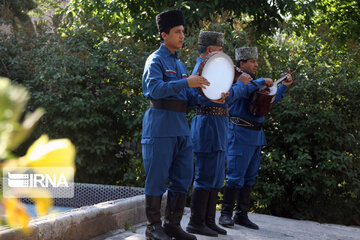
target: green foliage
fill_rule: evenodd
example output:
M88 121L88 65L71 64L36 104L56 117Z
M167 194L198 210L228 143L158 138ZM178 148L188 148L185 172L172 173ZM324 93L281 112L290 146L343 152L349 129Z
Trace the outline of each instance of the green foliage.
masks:
M286 98L276 106L266 120L265 132L268 140L268 145L264 150L261 168L257 181L255 191L256 205L260 211L282 216L303 219L313 219L320 222L351 223L353 218L359 218L360 212L358 205L360 197L360 150L359 146L360 132L360 113L357 107L360 103L360 79L358 74L360 67L359 63L354 59L359 58L358 51L337 49L334 43L322 42L322 39L315 37L302 37L303 43L293 36L280 36L277 41L271 40L265 44L264 54L269 56L268 62L272 62L267 71L278 73L295 65L301 59L302 63L295 77L295 83L288 93Z
M52 138L67 137L77 146L77 181L140 186L144 185L144 172L140 154L141 121L148 104L141 94L141 76L145 60L159 45L154 17L159 12L170 7L183 9L187 24L185 46L180 52L180 57L190 73L197 57L197 37L200 30L213 30L225 33L225 52L234 58L234 48L246 45L255 45L259 47L259 64L258 75L278 79L282 73L295 66L300 67L294 77L294 84L287 93L287 97L278 104L267 118L265 128L268 144L264 150L260 172L253 193L255 211L296 218L350 224L352 218L360 219L360 211L358 205L360 199L359 118L360 69L359 34L350 27L358 21L358 5L353 1L338 0L321 2L313 1L239 1L141 1L96 1L74 0L62 14L66 17L62 29L53 34L40 34L36 38L0 37L0 74L26 86L31 93L29 112L42 105L47 111L39 124L37 135L41 132L49 132ZM283 22L281 14L292 20ZM338 40L346 34L345 40Z
M135 177L142 176L142 170L139 163L135 168L140 175L132 176L128 172L129 161L135 156L139 158L139 145L134 145L139 138L141 131L142 111L147 107L141 92L141 77L143 65L148 54L146 45L136 44L130 40L114 39L98 43L89 31L83 30L65 38L55 35L45 35L35 39L24 39L20 42L15 38L2 41L3 50L1 54L9 65L6 71L0 71L16 81L25 85L33 94L28 108L32 109L38 106L43 106L46 111L37 132L48 132L52 138L69 137L77 148L77 171L76 180L81 182L112 183L119 181L136 185Z
M30 17L31 16L35 26L37 34L38 33L45 31L50 32L56 31L60 24L61 26L63 16L59 12L65 7L69 0L33 0L36 2L37 6L36 8L31 10L29 13Z
M185 19L186 29L193 25L199 28L201 20L210 20L210 14L217 13L221 10L231 12L233 17L227 20L231 23L237 18L245 16L250 20L249 28L253 29L255 35L259 36L264 33L270 33L271 29L278 26L278 23L283 21L281 14L285 15L294 5L294 1L284 0L278 0L274 2L259 0L254 0L250 2L233 0L223 1L216 0L194 1L176 0L158 1L150 0L146 1L132 0L125 1L119 0L111 1L97 0L93 1L83 0L73 0L63 12L66 18L64 28L79 28L86 27L101 32L103 36L106 36L115 34L141 40L148 40L153 41L157 39L158 34L155 22L155 16L160 12L171 9L182 9ZM95 18L100 19L103 24L101 27L96 25Z
M34 33L34 28L31 22L31 20L27 13L31 10L35 8L36 8L36 3L32 0L0 0L0 25L2 22L7 23L12 25L12 26L15 31L22 30L26 33Z
M129 230L132 224L130 222L126 221L125 224L124 228L126 232L128 230Z
M22 115L25 108L26 104L29 99L29 94L27 90L22 86L12 85L10 79L0 78L0 163L4 160L9 159L13 157L12 152L15 149L28 138L31 133L39 120L43 113L43 109L38 109L33 113L27 115L24 122L20 122L21 115ZM1 171L0 175L3 173Z
M304 30L309 30L310 28L312 32L317 34L327 32L329 40L334 41L338 44L342 45L349 40L356 41L360 41L360 31L359 27L360 21L360 2L357 0L325 0L323 1L299 1L290 12L291 14L291 22L293 26L297 30L297 34L300 36Z

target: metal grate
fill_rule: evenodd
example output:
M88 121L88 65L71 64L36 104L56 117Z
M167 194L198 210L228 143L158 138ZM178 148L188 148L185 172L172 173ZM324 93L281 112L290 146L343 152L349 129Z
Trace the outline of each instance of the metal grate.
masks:
M53 203L57 206L74 207L79 207L97 204L98 203L113 200L122 199L144 194L144 189L142 188L129 187L109 185L94 184L78 183L74 183L74 198L55 198Z
M88 206L107 201L122 199L144 194L144 189L142 188L130 187L110 185L92 184L82 183L68 183L70 184L74 184L74 198L54 198L54 205L57 206L72 207L76 208L84 206ZM50 191L57 194L58 196L61 195L62 188L51 188ZM23 198L22 201L26 203L32 203L31 199ZM1 183L0 188L2 188Z

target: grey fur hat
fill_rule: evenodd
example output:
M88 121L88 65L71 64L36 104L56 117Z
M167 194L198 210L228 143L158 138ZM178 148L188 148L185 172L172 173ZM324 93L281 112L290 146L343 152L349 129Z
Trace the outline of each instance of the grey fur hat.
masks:
M258 54L257 47L242 47L240 48L236 48L235 51L235 60L243 60L256 59L258 58Z
M211 45L218 46L223 46L224 44L224 34L219 32L207 31L200 31L198 39L198 45L201 45L206 47Z

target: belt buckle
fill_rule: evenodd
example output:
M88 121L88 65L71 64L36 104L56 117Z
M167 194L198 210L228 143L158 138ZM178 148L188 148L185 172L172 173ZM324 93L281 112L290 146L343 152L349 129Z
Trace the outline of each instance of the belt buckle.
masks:
M246 127L251 127L255 126L251 123L245 120L238 117L233 117L229 119L236 125Z
M244 125L247 126L251 127L255 126L251 123L243 119L240 120L248 125Z

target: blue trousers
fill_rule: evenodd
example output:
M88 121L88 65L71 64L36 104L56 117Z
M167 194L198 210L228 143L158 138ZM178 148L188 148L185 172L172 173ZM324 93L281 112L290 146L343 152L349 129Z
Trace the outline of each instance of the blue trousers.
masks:
M215 188L219 189L223 186L225 175L225 151L217 151L215 152L195 152L195 173L194 188L201 188L206 190L210 190Z
M226 177L227 175L226 185L227 187L240 188L246 185L250 186L254 185L256 177L258 173L260 165L261 146L252 146L240 145L236 150L236 152L232 151L231 150L232 154L227 154L227 168Z
M193 153L191 139L189 136L179 136L177 137L159 137L143 138L141 142L142 144L142 154L146 177L145 186L145 194L152 196L159 196L166 192L168 180L169 182L168 191L177 192L187 194L192 181L193 173Z

